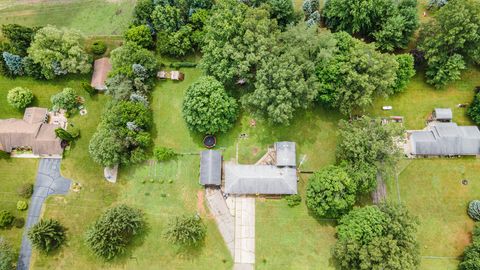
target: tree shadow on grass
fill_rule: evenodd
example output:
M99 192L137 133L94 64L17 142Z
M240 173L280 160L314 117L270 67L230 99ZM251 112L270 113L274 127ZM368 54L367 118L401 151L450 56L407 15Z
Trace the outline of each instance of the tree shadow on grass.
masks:
M134 257L134 252L136 249L144 244L146 238L151 230L150 226L149 226L148 222L146 222L144 228L137 234L131 239L130 243L127 244L125 251L114 258L114 259L110 261L105 261L109 264L118 266L127 264L130 261L137 261L138 259L135 255Z

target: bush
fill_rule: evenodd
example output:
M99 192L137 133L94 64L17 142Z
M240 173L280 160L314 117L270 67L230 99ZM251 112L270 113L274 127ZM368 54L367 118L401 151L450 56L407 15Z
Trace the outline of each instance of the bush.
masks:
M16 256L15 255L13 247L2 237L0 237L0 270L11 270L15 269Z
M196 67L197 65L197 63L189 62L173 62L172 64L171 62L169 66L172 68L174 68L178 69L184 67Z
M28 207L28 203L25 201L21 200L17 202L17 210L22 211L26 210Z
M56 220L50 219L42 220L29 229L27 235L33 246L40 251L46 252L47 253L54 250L58 248L63 244L66 239L66 229Z
M15 108L19 109L23 109L26 107L33 101L34 97L32 91L26 88L20 87L15 87L8 92L7 96L7 100L9 104Z
M290 195L285 197L286 202L287 200L287 204L289 207L293 207L296 206L300 204L302 200L301 196L298 194L293 194L295 195Z
M104 41L102 41L98 40L94 42L91 47L91 52L96 55L101 55L105 53L107 49L107 47Z
M23 198L28 199L32 196L34 189L34 185L30 183L24 183L17 191L18 195Z
M192 216L187 216L175 217L175 219L170 222L168 228L165 232L165 238L169 241L175 244L183 245L188 246L196 246L200 244L204 239L206 235L206 227L201 219L197 214Z
M112 259L125 251L127 244L129 244L135 235L136 235L143 229L145 224L143 214L140 210L124 205L121 205L111 208L104 212L86 232L86 244L96 255L108 260Z
M25 219L22 217L16 217L13 222L14 226L17 228L23 228L23 227L25 224Z
M153 42L152 35L150 29L147 25L142 25L138 26L134 26L129 29L124 33L124 37L127 42L133 42L144 48L149 48L153 47Z
M10 154L4 151L0 150L0 159L8 159L10 158Z
M82 88L85 92L89 94L90 98L91 97L97 94L97 90L89 84L85 82L82 83Z
M480 201L478 200L474 200L470 202L468 208L468 215L473 219L476 221L480 221Z
M165 147L156 147L154 151L154 156L157 161L167 161L175 157L177 154L173 149Z
M73 141L75 138L67 131L62 128L56 128L55 131L56 136L62 140L69 142Z
M51 97L51 102L53 106L54 110L63 109L70 111L76 108L77 104L78 104L76 91L74 89L70 88L64 88L62 92L56 94Z
M14 217L9 211L5 210L0 210L0 228L5 228L11 225L14 219Z

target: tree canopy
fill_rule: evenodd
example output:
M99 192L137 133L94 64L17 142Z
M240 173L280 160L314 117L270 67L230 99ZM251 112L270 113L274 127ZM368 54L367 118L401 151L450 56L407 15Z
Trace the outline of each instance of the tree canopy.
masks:
M237 118L238 112L238 106L236 100L233 98L228 96L222 84L212 77L208 76L205 76L200 78L189 87L186 92L182 107L183 116L189 128L194 131L206 134L213 134L226 132L231 128Z
M51 102L53 106L54 110L64 109L68 111L70 111L76 108L78 104L76 91L74 89L70 88L65 88L62 90L63 91L56 94L51 97Z
M356 192L357 187L355 182L350 177L343 167L331 165L322 169L309 178L306 190L306 203L308 208L319 218L337 218L348 212L353 206L355 202Z
M341 269L387 269L400 270L417 269L420 261L418 244L416 238L417 226L418 222L416 218L411 216L404 205L382 204L378 206L368 206L361 208L356 208L340 219L337 228L338 241L335 245L333 255Z
M37 31L31 45L28 49L28 56L32 59L34 63L38 63L41 67L41 74L47 79L52 79L57 76L64 75L68 73L88 73L91 68L91 59L84 49L82 43L82 37L80 33L74 30L62 29L55 28L54 26L47 26Z
M199 215L193 215L191 216L185 216L175 217L169 224L167 229L164 234L165 234L166 239L175 244L189 246L198 246L204 239L206 235L206 227Z
M417 11L417 0L402 0L398 1L390 0L367 0L362 2L346 0L330 0L325 2L323 13L326 25L334 31L345 31L353 35L359 35L363 37L375 40L378 47L385 51L392 51L396 48L406 48L411 37L419 25Z
M438 88L445 86L448 83L459 79L462 70L466 68L466 61L472 61L473 63L480 64L480 5L478 0L451 0L439 10L432 20L422 26L420 33L419 45L419 49L424 52L424 56L427 62L427 69L426 74L427 82Z
M153 41L151 32L150 28L146 25L140 25L138 26L134 26L127 30L124 34L125 40L128 42L133 42L140 46L144 48L151 48L153 45Z
M8 91L7 98L8 103L13 107L19 109L23 109L27 107L33 101L34 97L32 91L26 88L20 87L16 87Z

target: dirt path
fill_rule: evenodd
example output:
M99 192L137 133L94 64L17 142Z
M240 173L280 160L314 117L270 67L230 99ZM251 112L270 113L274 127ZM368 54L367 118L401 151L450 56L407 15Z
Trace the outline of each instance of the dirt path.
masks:
M206 213L205 209L204 204L205 195L204 190L199 190L197 193L197 210L200 214L205 215Z

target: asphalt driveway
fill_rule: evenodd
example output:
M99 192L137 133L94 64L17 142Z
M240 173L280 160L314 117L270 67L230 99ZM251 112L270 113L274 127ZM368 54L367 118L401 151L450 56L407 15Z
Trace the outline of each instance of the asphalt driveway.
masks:
M30 242L27 237L27 233L28 229L38 222L40 217L42 206L44 202L49 195L61 195L65 194L69 191L71 180L62 177L60 173L60 165L61 159L48 159L41 159L40 161L33 193L30 203L26 223L24 229L19 258L17 266L17 270L25 270L29 269L30 260L32 251L32 247Z

